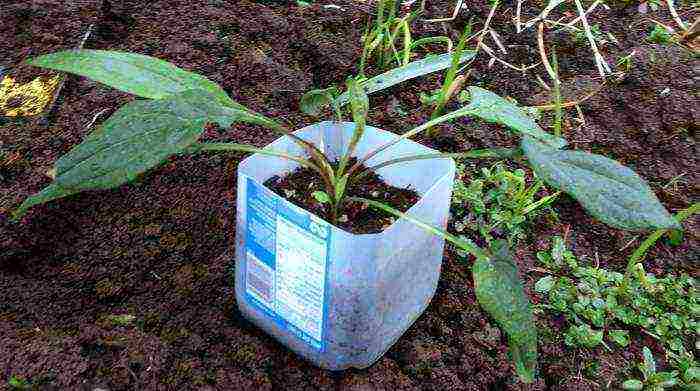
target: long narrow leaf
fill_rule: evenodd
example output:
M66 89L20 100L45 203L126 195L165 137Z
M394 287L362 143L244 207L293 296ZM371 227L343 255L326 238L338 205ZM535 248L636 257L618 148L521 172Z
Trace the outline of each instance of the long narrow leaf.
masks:
M473 150L465 152L453 153L434 153L413 155L409 155L389 160L370 167L363 171L354 178L357 180L368 173L391 165L409 161L429 159L444 159L448 158L461 159L503 158L511 158L519 155L520 151L516 149L504 148L498 148L492 149Z
M434 36L432 37L427 37L416 40L412 42L410 47L411 51L425 45L436 43L444 43L447 48L447 52L452 52L453 44L452 40L446 36Z
M131 102L122 107L105 122L100 129L88 135L86 139L58 160L55 167L56 177L52 185L35 196L28 198L15 213L15 218L21 217L31 206L82 191L96 189L110 189L133 180L139 175L158 165L171 156L184 151L198 139L206 122L214 121L230 123L235 120L240 120L240 111L227 118L225 113L215 108L219 105L208 106L204 103L211 101L211 94L203 90L189 90L160 100L140 100Z
M380 202L360 197L347 197L347 200L365 203L372 207L386 212L400 218L403 218L433 234L441 237L457 246L461 249L470 253L477 258L489 256L482 249L470 242L453 235L443 230L422 221L395 209L390 206Z
M337 176L342 178L347 164L364 133L366 124L366 119L369 108L369 100L367 95L358 82L351 78L348 82L348 90L350 93L350 102L351 110L355 127L346 152L342 156L338 169Z
M191 153L209 151L226 151L237 152L254 153L278 157L290 160L298 163L302 166L310 168L320 172L320 170L314 163L307 159L301 157L293 156L283 152L267 148L260 148L249 145L243 144L221 142L219 143L199 143L192 146L187 151Z
M446 74L438 99L437 106L431 115L431 119L437 118L443 111L445 106L450 98L452 94L448 94L455 79L458 69L460 63L459 59L466 45L467 39L471 33L471 21L466 26L460 37L457 47L454 52L452 57L451 64ZM456 91L451 92L455 93Z
M649 236L633 253L629 258L627 267L628 273L633 267L637 263L643 259L648 249L656 243L656 241L669 231L669 229L658 229ZM700 203L696 203L677 213L674 217L679 224L689 217L700 212Z
M142 54L114 51L84 49L83 50L64 51L43 55L27 61L30 65L47 68L83 76L128 93L147 98L156 99L162 99L170 95L193 89L202 89L214 94L219 102L229 104L233 102L223 90L215 83L200 75L182 69L164 60Z
M516 265L509 253L507 242L500 240L492 243L491 257L482 257L477 259L472 267L472 271L477 299L483 309L491 315L508 336L510 353L515 364L516 371L523 382L530 383L534 380L534 375L537 362L537 332L531 306L518 275Z
M390 70L380 75L373 77L362 83L365 90L368 94L387 88L405 81L431 73L444 69L450 66L452 58L452 53L443 53L445 54L431 56L410 63L404 66ZM335 100L339 106L347 104L349 100L349 95L346 91ZM464 51L458 62L462 63L474 57L475 51Z
M414 136L434 126L453 119L473 114L475 113L468 108L464 107L436 118L418 126L417 127L386 143L378 147L360 159L354 164L348 172L352 175L357 170L370 159L389 148L404 140Z
M633 231L651 229L680 228L679 224L668 212L660 202L651 189L635 172L615 161L606 157L581 151L572 151L555 149L529 136L525 136L521 142L522 148L536 174L547 183L577 199L586 210L602 222L614 227Z

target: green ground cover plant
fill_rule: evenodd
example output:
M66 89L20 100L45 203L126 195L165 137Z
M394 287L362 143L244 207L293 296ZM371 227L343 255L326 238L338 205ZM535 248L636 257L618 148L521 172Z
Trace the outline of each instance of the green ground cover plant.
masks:
M630 379L625 381L622 386L624 390L631 391L639 391L643 390L654 391L659 391L679 385L681 382L678 371L665 372L657 371L655 361L649 348L645 346L643 349L643 360L638 366L639 370L643 376L642 379ZM682 379L689 383L694 381L700 379L699 368L695 367L686 371L687 376ZM691 390L697 389L697 387L692 387L684 383L680 388Z
M499 162L491 167L485 167L475 174L468 183L463 179L467 174L463 165L458 166L458 177L455 183L453 193L453 215L455 231L464 234L470 233L479 235L490 242L497 236L504 236L511 245L515 245L518 241L526 236L526 227L538 214L552 204L560 193L558 192L537 198L537 193L545 186L541 180L535 180L533 184L528 185L525 171L521 169L511 170L507 169L504 164Z
M603 346L610 351L615 346L626 349L631 343L630 333L643 333L656 339L664 348L668 359L675 371L656 373L650 370L642 370L645 379L628 382L645 388L625 388L656 390L674 377L673 385L697 386L700 381L695 375L700 369L693 353L695 346L688 346L687 342L695 339L699 325L700 309L697 280L685 274L670 274L660 277L646 272L640 263L635 263L625 274L591 265L585 265L566 249L563 238L554 236L550 250L538 252L536 256L544 268L552 273L539 279L535 285L535 290L547 300L539 307L565 316L569 324L564 336L565 343L572 347L593 348ZM646 352L644 368L650 368L648 361L654 362ZM685 374L678 378L679 373Z
M667 31L664 27L655 24L652 30L648 33L647 40L650 42L660 44L671 44L674 40L673 35Z
M94 50L79 50L48 54L28 61L33 65L81 75L145 99L135 100L124 105L83 141L56 162L53 182L40 192L26 199L13 214L18 220L33 206L86 191L113 188L130 182L174 155L221 151L260 153L291 160L318 173L324 181L325 192L316 195L333 208L332 220L338 219L338 211L347 201L361 202L405 218L449 241L475 258L472 271L478 301L508 335L511 355L520 378L527 383L534 380L537 361L537 335L530 306L506 241L494 240L485 248L416 220L384 204L372 200L350 197L345 193L348 183L361 180L366 173L389 165L416 159L453 158L526 158L539 180L577 199L586 210L602 222L621 229L636 230L681 228L679 224L664 208L646 183L630 169L601 155L563 149L567 143L563 138L545 132L516 105L487 90L473 86L468 88L468 103L459 109L436 117L408 131L350 164L355 147L364 134L369 103L368 94L420 75L446 68L473 56L469 51L430 57L387 72L369 79L349 78L343 94L318 93L309 102L315 109L330 104L338 116L343 115L343 106L347 105L356 127L347 150L335 167L318 147L294 135L287 126L253 111L234 101L216 84L202 76L179 68L163 60L134 53ZM394 157L366 169L362 166L400 141L414 136L444 122L467 116L502 125L521 136L520 148L473 150L456 153L440 153ZM302 156L293 156L275 150L228 142L204 143L198 141L206 123L215 123L226 128L235 123L248 123L265 127L290 138L307 152ZM520 188L516 177L516 189L527 196L533 188Z

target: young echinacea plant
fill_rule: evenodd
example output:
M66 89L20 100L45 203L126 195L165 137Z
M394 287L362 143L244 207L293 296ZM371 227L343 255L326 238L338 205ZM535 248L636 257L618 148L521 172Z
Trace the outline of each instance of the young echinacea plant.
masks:
M363 136L369 104L367 94L418 76L450 67L473 57L472 50L428 57L366 80L349 79L347 91L336 97L326 90L312 92L303 97L302 106L313 109L331 103L340 117L342 106L348 104L356 127L348 148L337 165L332 164L320 148L294 135L285 125L255 112L232 100L220 86L200 75L186 71L160 59L133 53L93 50L55 52L30 60L30 64L84 76L126 92L148 99L132 101L124 105L83 141L55 162L55 180L40 192L26 199L14 213L14 219L19 219L33 206L88 190L114 188L130 181L175 154L215 151L231 151L260 153L294 161L317 172L324 181L325 192L321 196L332 208L331 223L335 223L340 209L346 201L358 201L404 218L444 238L476 258L472 269L477 299L508 335L511 355L518 374L523 381L530 382L534 379L537 360L537 334L530 305L505 242L494 240L487 249L426 224L376 201L348 196L345 191L349 183L361 180L367 172L407 160L439 158L500 158L524 156L540 179L575 198L596 218L616 228L631 230L678 228L679 224L665 209L645 182L631 170L615 161L599 155L562 149L567 144L564 139L545 132L519 108L505 99L479 87L469 87L470 103L458 110L436 116L364 156L353 156L355 146ZM467 115L503 125L523 137L519 149L497 149L394 157L372 167L364 168L365 163L401 140L412 137L441 123ZM204 143L198 141L206 123L214 122L225 128L236 122L257 124L289 137L306 151L305 156L292 156L281 151L228 142ZM352 156L358 160L350 165Z

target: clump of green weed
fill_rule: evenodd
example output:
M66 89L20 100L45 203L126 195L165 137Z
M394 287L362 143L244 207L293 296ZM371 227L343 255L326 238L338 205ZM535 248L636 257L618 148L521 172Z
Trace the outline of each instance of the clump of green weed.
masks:
M643 361L637 366L642 374L642 379L629 379L623 383L622 388L628 391L639 391L643 390L656 391L660 391L680 385L680 388L686 390L697 390L697 381L700 380L700 368L695 367L689 368L683 372L683 376L679 376L679 372L675 370L669 372L657 371L656 364L652 354L649 348L645 346L643 349Z
M464 166L459 166L460 177L456 180L452 198L454 225L456 231L463 234L470 233L479 235L490 242L498 237L507 238L510 243L514 243L525 237L525 228L539 213L550 206L559 193L553 194L538 198L536 193L545 187L540 180L535 180L533 184L528 184L525 172L521 169L509 170L502 164L498 163L490 168L482 168L468 183L463 179L464 173Z
M641 264L636 264L627 278L621 273L589 265L584 265L567 249L561 237L554 237L550 251L538 252L537 257L543 267L553 273L538 280L534 290L544 296L547 301L539 306L564 315L570 324L564 336L566 345L579 347L592 348L602 345L611 350L605 340L625 348L631 343L630 332L641 332L658 340L665 347L669 363L684 371L698 367L690 341L694 341L699 326L700 306L696 279L684 274L677 275L671 274L660 277L646 272Z
M667 31L663 26L655 25L653 29L648 33L647 40L650 42L660 44L671 44L674 40L672 34Z

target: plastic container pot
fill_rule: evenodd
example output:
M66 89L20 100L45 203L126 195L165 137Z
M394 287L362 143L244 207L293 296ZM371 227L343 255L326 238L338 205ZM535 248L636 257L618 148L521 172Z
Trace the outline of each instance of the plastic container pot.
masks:
M444 240L427 232L404 219L399 219L381 233L360 235L351 234L292 204L265 187L263 183L274 175L283 175L295 169L297 164L288 160L255 153L241 162L238 168L236 257L236 297L240 310L245 317L292 350L321 367L333 370L368 367L386 352L426 308L436 290L443 254ZM411 186L422 198L406 213L444 229L448 217L455 167L453 159L431 159L406 162L386 167L377 171L387 183L399 187ZM318 145L322 139L327 153L333 160L346 150L355 123L322 122L296 131L297 136ZM401 156L436 152L411 140L404 140L369 161L370 165ZM396 138L395 134L368 126L364 136L356 151L356 156L362 156L374 148ZM287 137L281 137L268 147L299 156L304 152Z

